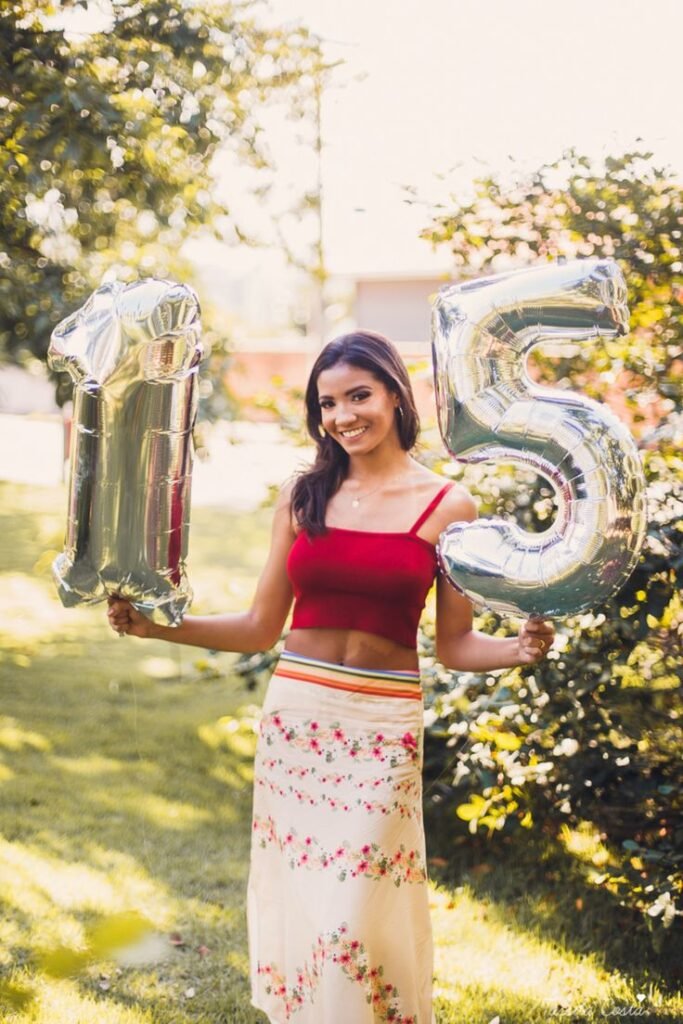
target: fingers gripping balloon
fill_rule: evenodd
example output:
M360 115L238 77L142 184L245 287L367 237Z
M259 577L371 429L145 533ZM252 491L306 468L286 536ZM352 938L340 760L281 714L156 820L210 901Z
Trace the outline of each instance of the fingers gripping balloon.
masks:
M185 573L189 520L190 485L193 453L191 433L196 409L196 373L202 353L199 303L194 292L186 286L163 280L144 280L128 286L113 282L96 290L83 307L59 324L52 335L48 358L51 368L68 371L75 382L74 423L71 442L69 511L64 551L52 565L62 603L68 605L97 602L116 592L131 601L136 608L161 624L178 624L193 597Z
M481 279L442 290L434 303L432 343L438 418L445 445L453 456L464 463L491 460L523 463L553 483L559 512L550 528L541 534L529 534L509 522L495 519L449 526L440 537L439 559L451 582L477 605L516 615L573 615L608 598L626 581L637 561L646 528L643 472L634 440L617 418L604 406L582 395L534 385L525 372L525 357L534 345L550 340L557 343L628 333L625 281L612 260L576 260Z

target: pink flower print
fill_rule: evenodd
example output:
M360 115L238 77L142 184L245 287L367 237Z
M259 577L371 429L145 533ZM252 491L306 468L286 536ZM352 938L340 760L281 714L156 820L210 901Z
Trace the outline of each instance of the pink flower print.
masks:
M374 747L372 750L372 756L378 759L382 758L382 752L380 747Z
M364 855L368 855L370 853L371 847L369 844L365 844L361 849L361 851Z
M384 734L380 733L377 733L375 737L375 742L381 743L384 739Z
M406 732L401 739L402 745L408 749L415 749L417 746L417 742L413 734L409 732Z
M309 836L305 838L305 843L308 847L309 846L312 844L312 837Z
M319 727L319 723L315 721L311 723L310 728L313 732L317 731Z
M344 731L340 728L336 728L333 733L334 739L340 741L344 741Z
M279 727L280 726L282 721L280 716L279 715L275 715L272 719L274 725L278 726Z

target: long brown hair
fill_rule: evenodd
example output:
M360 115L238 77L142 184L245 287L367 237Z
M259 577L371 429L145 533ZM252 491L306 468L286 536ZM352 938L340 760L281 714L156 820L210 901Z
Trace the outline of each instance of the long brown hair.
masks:
M323 348L312 367L305 394L307 431L316 445L316 456L313 466L299 475L292 490L292 509L299 526L311 535L324 534L327 503L340 487L348 472L349 458L343 448L330 435L321 436L319 430L322 420L317 384L320 373L339 363L345 363L368 371L400 399L395 416L401 448L410 451L416 443L420 427L419 418L411 385L406 368L396 348L386 337L370 331L359 331L343 335L331 341Z

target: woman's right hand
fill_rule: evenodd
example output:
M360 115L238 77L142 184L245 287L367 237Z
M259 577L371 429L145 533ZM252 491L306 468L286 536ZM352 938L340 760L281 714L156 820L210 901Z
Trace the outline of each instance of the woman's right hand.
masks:
M108 601L109 608L107 613L109 624L120 636L127 635L150 638L153 624L147 617L135 609L129 601L117 596L109 596Z

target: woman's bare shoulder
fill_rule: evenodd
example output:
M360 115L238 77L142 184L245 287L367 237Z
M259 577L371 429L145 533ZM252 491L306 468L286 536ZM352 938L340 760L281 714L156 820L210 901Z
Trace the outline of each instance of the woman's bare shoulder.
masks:
M276 502L275 509L276 515L280 515L288 519L291 529L295 534L299 532L299 527L296 520L292 506L292 497L295 485L298 479L298 474L293 474L282 483L279 490Z
M457 482L453 482L448 491L444 494L435 511L435 517L445 524L463 521L469 522L475 520L478 514L478 506L469 490L463 485ZM440 481L442 487L447 482L444 478L434 474L435 481Z
M291 502L292 494L298 478L298 474L294 474L289 477L281 484L278 496L278 502L287 503Z

